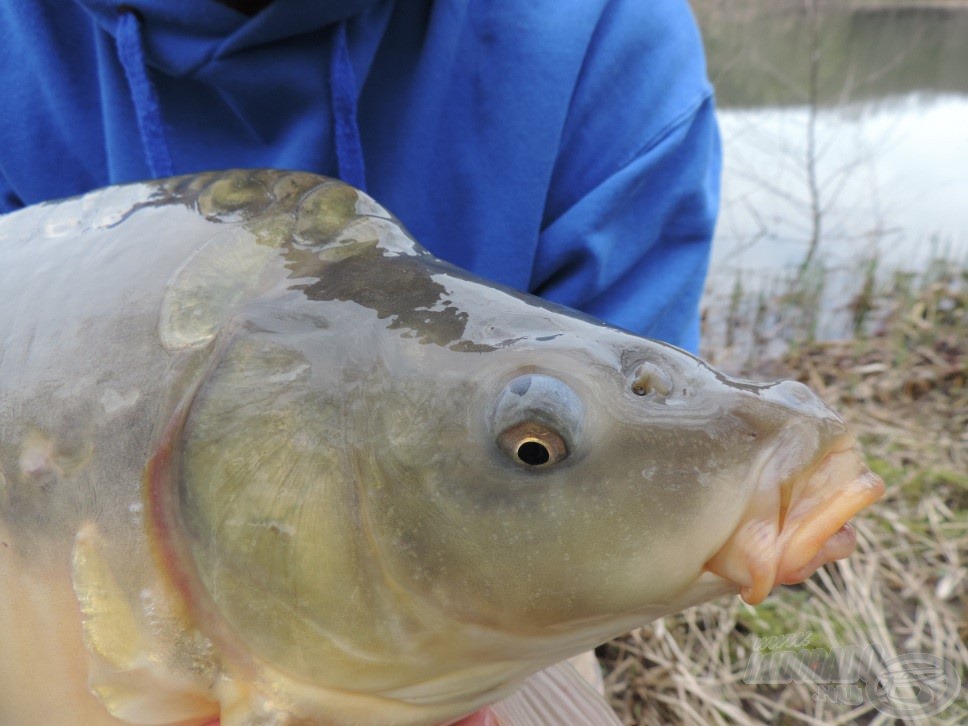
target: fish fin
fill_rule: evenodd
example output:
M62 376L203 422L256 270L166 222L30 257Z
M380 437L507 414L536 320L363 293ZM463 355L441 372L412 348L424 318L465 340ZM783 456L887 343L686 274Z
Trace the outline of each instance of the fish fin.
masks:
M256 294L262 273L275 250L269 246L257 244L254 234L241 226L228 225L211 238L190 257L169 284L163 300L158 332L163 346L170 351L197 348L208 344L231 315L244 301Z
M513 695L487 708L496 720L480 722L487 724L499 724L503 726L557 726L561 724L581 724L585 726L615 726L621 723L607 701L578 672L569 662L561 662L532 675Z
M213 701L202 684L172 671L165 662L164 654L146 637L135 613L99 548L97 530L93 524L87 524L77 534L72 559L72 582L82 615L84 644L90 656L89 687L111 715L129 724L184 726L207 723L218 716L218 704Z

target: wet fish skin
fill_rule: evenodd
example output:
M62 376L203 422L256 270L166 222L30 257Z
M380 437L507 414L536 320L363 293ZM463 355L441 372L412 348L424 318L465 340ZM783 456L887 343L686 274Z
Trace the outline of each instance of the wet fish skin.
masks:
M841 522L878 496L879 483L862 468L842 420L799 383L757 384L729 379L683 351L618 330L569 310L476 278L426 253L374 200L338 182L298 173L240 170L116 187L0 217L0 402L0 582L0 645L21 657L0 666L0 715L24 723L79 718L78 723L196 723L219 715L225 724L266 721L438 723L457 718L510 693L533 672L650 620L714 596L741 590L755 602L775 583L804 573ZM64 684L47 698L21 697L44 679ZM532 466L518 457L525 443L550 459ZM57 637L37 648L37 630L61 622Z

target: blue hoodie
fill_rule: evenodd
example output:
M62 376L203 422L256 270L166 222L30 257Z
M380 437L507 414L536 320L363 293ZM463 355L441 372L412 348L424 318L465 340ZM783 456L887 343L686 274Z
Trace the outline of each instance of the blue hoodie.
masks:
M253 15L233 9L231 0L20 0L0 5L0 212L106 185L164 175L237 167L300 169L341 177L365 189L398 216L420 242L437 255L487 278L578 308L620 326L694 350L698 342L698 311L718 197L720 149L700 40L685 0L275 0Z

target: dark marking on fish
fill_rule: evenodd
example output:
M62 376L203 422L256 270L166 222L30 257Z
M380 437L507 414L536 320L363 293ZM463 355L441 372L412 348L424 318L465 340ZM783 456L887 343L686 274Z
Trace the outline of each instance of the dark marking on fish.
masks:
M356 254L326 264L314 283L294 286L313 301L336 300L353 302L375 311L379 319L390 319L389 329L402 329L410 332L422 344L434 344L460 352L486 352L496 350L493 346L462 340L469 315L448 302L449 291L432 277L434 273L453 274L450 268L428 254L386 256L376 243L358 243Z

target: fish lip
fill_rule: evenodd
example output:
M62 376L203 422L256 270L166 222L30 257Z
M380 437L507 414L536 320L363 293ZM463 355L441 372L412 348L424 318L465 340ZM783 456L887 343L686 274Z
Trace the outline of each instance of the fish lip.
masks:
M826 563L839 559L843 559L852 554L856 547L857 541L856 530L848 520L828 538L824 542L810 560L798 566L792 565L787 565L786 569L777 572L776 583L782 585L796 584L804 581Z
M705 565L705 569L738 585L743 600L752 605L762 602L775 585L800 583L826 563L849 556L856 545L856 533L848 521L860 511L881 497L884 491L884 482L864 465L853 436L846 433L836 439L812 465L768 489L757 481L756 494L744 513L737 528L724 545ZM759 466L757 474L761 475L765 467Z

